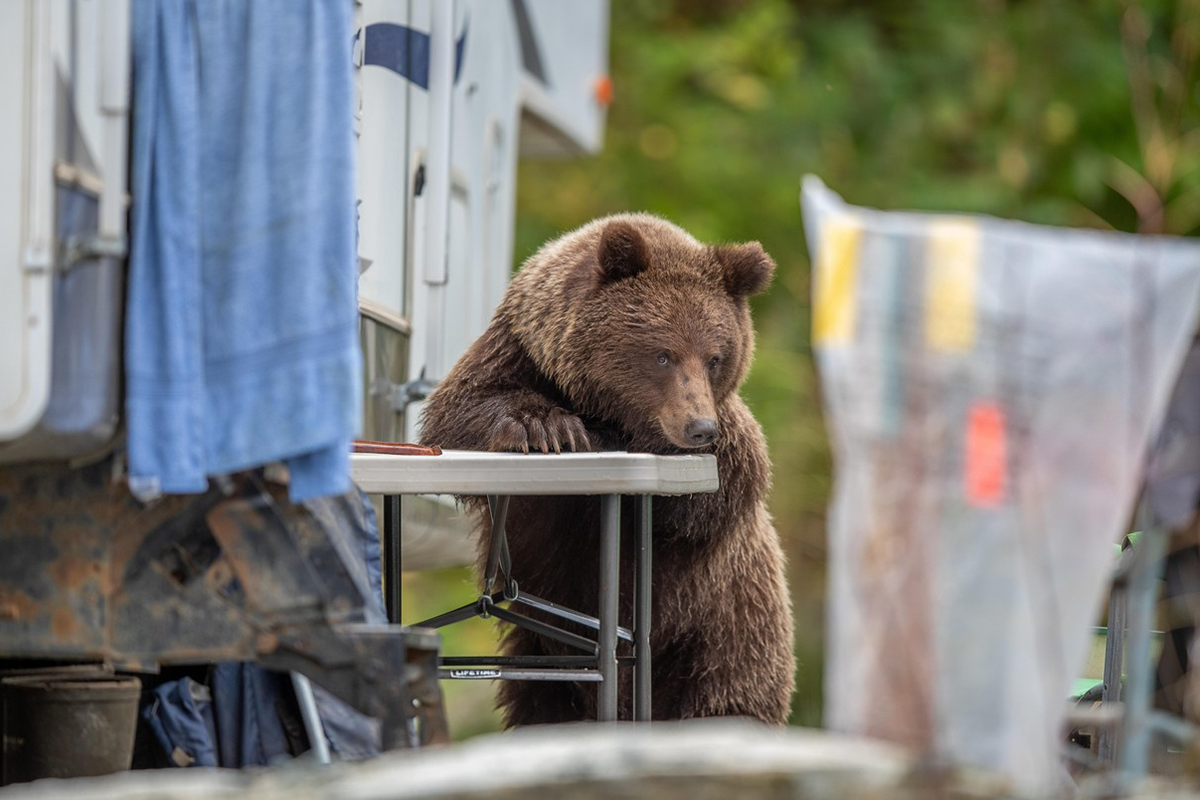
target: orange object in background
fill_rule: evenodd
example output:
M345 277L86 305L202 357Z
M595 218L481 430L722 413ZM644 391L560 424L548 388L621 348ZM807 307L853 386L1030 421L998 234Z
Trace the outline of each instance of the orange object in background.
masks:
M609 75L601 75L594 81L593 88L594 98L599 104L607 106L613 101L614 89L612 80Z
M1005 415L1003 409L992 403L984 402L973 405L967 414L965 437L965 488L968 501L976 506L993 507L1000 505L1004 500L1006 491L1007 452Z

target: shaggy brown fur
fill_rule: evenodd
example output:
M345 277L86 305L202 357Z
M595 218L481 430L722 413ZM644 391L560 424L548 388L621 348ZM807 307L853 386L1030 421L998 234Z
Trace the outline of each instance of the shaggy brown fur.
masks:
M783 573L783 556L764 502L771 470L761 430L737 393L751 359L754 339L746 297L765 289L775 266L758 243L706 247L672 224L647 214L603 218L543 246L515 277L489 327L450 372L424 408L422 442L450 448L502 451L621 450L667 454L710 452L717 456L721 487L717 493L653 500L653 719L743 714L777 724L786 721L793 687L792 618ZM514 571L522 590L595 615L598 603L599 500L585 497L513 497L507 522ZM596 708L595 684L504 682L498 698L508 726L594 718ZM627 498L622 507L622 624L631 624L633 503ZM561 654L578 652L515 628L503 640L507 655ZM621 716L630 716L631 677L622 669Z

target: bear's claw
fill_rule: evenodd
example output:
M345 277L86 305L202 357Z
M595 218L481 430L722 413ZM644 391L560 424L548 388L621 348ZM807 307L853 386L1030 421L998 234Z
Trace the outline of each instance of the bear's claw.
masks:
M577 416L559 408L552 408L546 417L539 414L522 414L519 418L504 414L493 427L489 449L493 451L519 451L528 454L531 449L547 454L552 450L559 454L565 449L578 452L591 450L590 439L582 422Z

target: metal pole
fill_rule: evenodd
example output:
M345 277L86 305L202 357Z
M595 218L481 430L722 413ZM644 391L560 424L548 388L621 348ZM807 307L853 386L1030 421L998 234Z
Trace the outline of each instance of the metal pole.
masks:
M619 591L620 504L622 498L618 495L608 495L601 498L601 564L599 606L599 643L598 666L602 681L598 689L598 721L610 722L617 720L617 685L616 636Z
M329 748L317 708L313 691L308 678L297 672L291 671L291 679L306 732L308 736L313 753L318 763L329 764L331 760Z
M648 722L651 718L651 670L650 633L651 622L652 500L651 496L639 496L636 501L637 533L635 557L635 655L634 720Z
M519 603L571 621L594 630L599 630L599 619L521 591L514 601ZM630 629L617 625L617 638L633 643L634 637ZM499 602L494 595L493 598L494 602Z
M1168 542L1167 531L1148 527L1134 547L1138 550L1129 585L1127 681L1124 709L1125 713L1119 745L1120 753L1121 777L1127 786L1146 775L1152 736L1150 724L1154 667L1151 660L1151 639L1158 582Z
M1112 586L1109 606L1102 697L1102 704L1110 708L1121 699L1121 680L1124 669L1124 640L1126 628L1127 602L1127 589L1124 576ZM1115 727L1106 725L1101 727L1098 733L1097 757L1101 763L1110 766L1115 765L1117 748L1117 731Z
M130 102L130 27L131 13L129 0L106 0L101 7L101 109L104 116L104 164L102 174L105 179L99 202L98 234L105 243L124 247L126 227L125 195L126 191L126 157L128 148L126 123Z
M531 681L600 682L602 677L593 669L531 668L490 667L486 668L469 667L459 668L438 668L438 678L444 680L508 680Z
M399 495L387 495L383 497L384 511L384 534L382 538L385 602L388 621L393 624L401 624L401 519L401 500Z
M491 517L491 532L483 590L486 595L494 590L498 571L502 566L505 571L506 582L511 579L511 565L507 556L507 545L505 527L510 496L488 495L489 510Z
M457 12L455 0L439 0L433 3L429 43L428 99L427 208L425 216L425 255L422 276L426 289L424 308L426 315L426 341L425 366L431 379L437 380L445 375L444 354L447 320L446 308L447 300L450 201L452 188L451 149L453 137L454 81L456 51L455 42L455 26Z

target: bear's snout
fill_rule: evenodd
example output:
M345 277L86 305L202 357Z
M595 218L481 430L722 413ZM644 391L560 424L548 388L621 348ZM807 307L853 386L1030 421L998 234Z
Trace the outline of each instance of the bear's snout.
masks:
M716 405L706 367L699 357L682 358L664 379L657 420L664 436L673 446L684 449L700 448L711 444L718 436Z
M711 443L717 436L717 425L715 420L708 418L693 418L686 424L684 433L692 447L700 447Z

